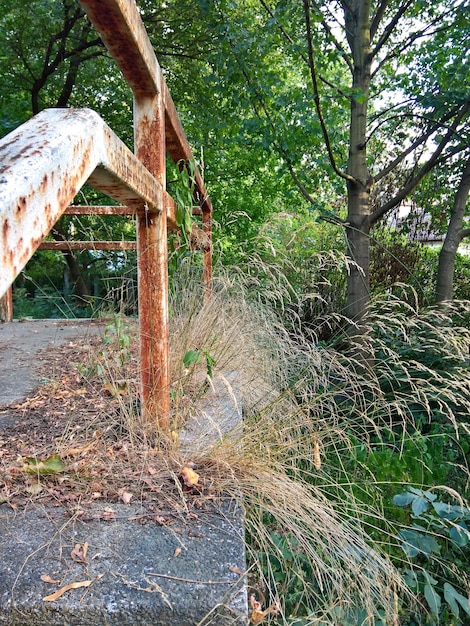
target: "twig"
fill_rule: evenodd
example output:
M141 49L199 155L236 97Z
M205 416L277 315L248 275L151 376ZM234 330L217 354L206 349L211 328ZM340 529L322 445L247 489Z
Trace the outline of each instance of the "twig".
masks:
M186 583L194 584L215 585L232 585L237 581L209 581L211 580L206 581L189 579L165 574L148 572L147 575L150 576L154 576Z

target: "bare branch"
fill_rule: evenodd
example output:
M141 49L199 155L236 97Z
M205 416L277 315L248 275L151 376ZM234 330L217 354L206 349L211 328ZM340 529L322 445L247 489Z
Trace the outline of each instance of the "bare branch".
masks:
M330 26L324 18L321 22L323 28L329 37L335 47L338 51L342 60L347 64L348 68L352 74L354 70L354 66L349 57L346 53L343 47L338 40L334 35ZM334 16L337 22L336 16Z
M404 150L392 161L384 168L373 177L374 184L386 176L410 154L420 146L424 144L435 132L443 128L447 128L454 136L456 133L456 128L445 123L456 116L461 108L459 105L459 107L455 107L438 121L434 121L427 131L418 137L408 148Z
M332 35L328 25L325 21L322 21L322 26L330 36L335 46L341 52L341 57L347 64L349 68L351 68L349 60L344 53L344 51L337 40ZM351 98L341 90L338 86L334 85L321 75L319 75L319 79L333 89L340 95L350 100ZM276 21L277 26L284 37L292 45L296 45L289 33ZM270 17L274 19L275 17L273 12L264 0L259 0L261 4ZM309 66L309 58L303 54L299 55L306 65Z
M371 53L371 58L375 57L388 40L396 27L397 24L403 16L407 9L413 4L415 0L406 0L398 9L395 14L387 25L379 39L375 47Z
M424 37L431 37L440 32L447 30L451 25L446 25L442 26L442 20L451 13L450 9L445 12L437 16L430 22L422 28L418 30L409 33L408 36L401 40L399 45L397 46L384 57L377 65L372 74L372 78L375 76L384 64L398 57L408 48L418 40ZM378 48L372 52L375 57L376 52L378 52ZM435 26L437 27L433 30L430 30Z
M354 182L354 178L342 171L337 165L333 153L320 102L313 51L310 17L310 9L308 0L304 0L304 7L307 36L308 51L309 65L314 96L315 105L321 128L330 163L336 174L342 178L351 182Z
M418 184L432 169L436 164L441 156L444 149L453 137L458 126L469 110L470 108L470 97L466 101L462 106L454 121L445 135L440 142L431 156L422 166L419 170L408 182L393 198L377 209L369 216L369 223L372 225L380 219L391 210L400 204Z
M370 37L372 41L382 20L390 0L381 0L380 4L372 21L370 29Z

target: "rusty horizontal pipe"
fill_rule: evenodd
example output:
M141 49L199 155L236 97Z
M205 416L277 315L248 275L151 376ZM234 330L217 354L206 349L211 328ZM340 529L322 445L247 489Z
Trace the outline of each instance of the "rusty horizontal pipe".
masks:
M163 83L165 111L166 144L168 153L174 162L187 161L195 162L194 157L180 120L172 98L166 83ZM195 187L194 200L201 206L202 210L212 213L212 205L204 184L201 174L196 166L194 175L195 179Z
M71 215L136 215L136 207L131 207L119 205L70 205L65 209L64 214Z
M44 241L39 245L38 250L68 250L72 251L87 250L136 250L136 241Z
M0 268L0 297L3 295L81 187L87 182L116 200L132 207L142 214L156 212L166 194L160 184L94 111L87 109L46 109L0 140ZM167 221L173 228L177 228L169 202Z
M64 214L71 215L136 215L136 209L132 207L117 205L70 205L64 212ZM176 210L176 204L169 194L166 203L170 210L170 214ZM203 213L200 206L192 206L192 216L201 216Z
M158 94L160 68L138 9L134 0L79 0L82 6L106 47L116 62L135 96L152 96Z

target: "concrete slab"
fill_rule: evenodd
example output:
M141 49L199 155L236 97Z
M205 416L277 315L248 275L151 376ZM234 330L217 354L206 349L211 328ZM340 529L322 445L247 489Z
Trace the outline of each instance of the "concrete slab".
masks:
M196 515L162 516L142 506L110 503L95 504L82 515L71 518L66 509L32 502L26 509L13 511L6 503L0 506L0 624L20 626L123 626L139 624L143 626L240 626L248 624L248 608L245 572L246 564L243 511L235 501L221 499ZM37 320L0 325L0 369L4 371L5 355L8 355L8 372L2 371L0 405L21 400L39 384L33 365L38 350L81 336L85 339L88 332L101 332L102 328L87 321ZM189 450L195 443L220 438L241 419L240 380L235 374L217 377L205 405L184 438L183 447ZM45 597L67 585L79 582L88 585L70 589L55 601L44 601ZM76 544L88 546L83 562L71 555Z
M17 513L0 508L0 558L2 565L0 572L0 623L12 626L116 626L138 625L147 626L225 626L246 624L247 606L245 579L237 572L243 572L245 567L242 515L233 502L228 501L195 519L175 518L167 525L163 525L141 508L127 505L102 505L87 513L86 520L66 518L61 508L42 510L34 506ZM66 585L90 580L89 586L69 590L56 601L44 601L45 597ZM76 544L88 546L85 561L74 560L71 555ZM44 582L45 575L56 583Z

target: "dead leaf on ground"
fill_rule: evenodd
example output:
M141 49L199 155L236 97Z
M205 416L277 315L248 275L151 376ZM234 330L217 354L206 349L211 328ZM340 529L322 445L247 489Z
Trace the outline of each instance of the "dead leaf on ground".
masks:
M126 504L130 504L133 494L129 492L125 491L122 491L120 494L121 500Z
M75 456L80 454L84 454L96 447L97 443L96 441L92 441L91 443L78 447L68 449L64 452L61 453L61 456L64 457L71 456Z
M56 584L60 581L51 578L48 574L44 574L39 578L44 582L54 584Z
M262 604L258 601L256 599L254 595L250 595L250 603L252 610L250 618L252 624L256 625L260 624L269 615L278 615L279 611L279 607L277 604L273 604L266 609L262 611Z
M198 485L199 475L191 468L186 466L181 470L180 475L183 480L184 484L188 487L193 487Z
M173 555L174 558L179 556L180 552L181 554L182 549L181 547L177 547L175 550L174 554Z
M42 490L43 492L43 486L38 482L29 485L25 488L28 493L32 495L38 495Z
M103 385L103 390L111 396L116 397L121 396L126 394L128 385L127 386L127 381L120 381L112 382L108 381Z
M75 544L74 548L71 553L71 557L73 561L82 563L86 563L86 557L88 549L88 544L86 541L83 546L79 543Z
M100 517L104 520L109 520L114 519L114 518L116 514L115 510L110 507L105 507Z
M65 593L70 590L90 586L93 581L91 580L82 581L69 584L61 588L52 594L43 598L43 601L50 602L54 601L61 597Z

